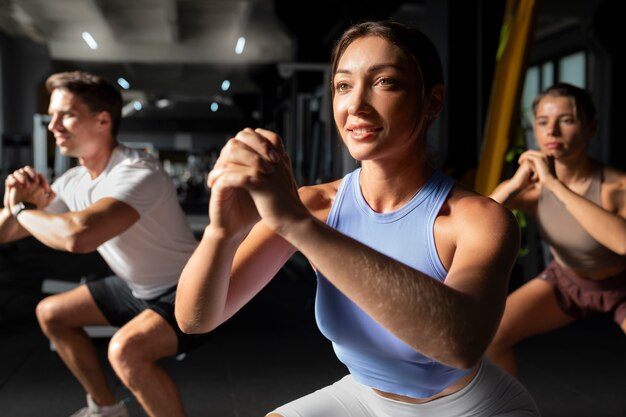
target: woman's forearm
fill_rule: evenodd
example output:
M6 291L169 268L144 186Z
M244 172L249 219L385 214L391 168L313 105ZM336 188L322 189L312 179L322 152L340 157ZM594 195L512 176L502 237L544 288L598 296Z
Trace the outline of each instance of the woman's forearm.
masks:
M572 191L559 181L555 181L550 184L550 189L554 194L564 205L566 209L589 234L600 243L615 252L622 255L626 255L626 220L620 216L609 211Z
M203 333L212 330L222 322L227 298L232 263L240 242L217 238L208 225L198 246L188 261L183 270L178 284L175 307L175 315L180 328L186 333Z
M459 291L355 241L314 219L308 219L290 228L284 237L304 254L311 262L330 282L381 325L413 348L439 361L458 367L469 367L481 356L488 343L498 319L500 306L494 301L488 309L483 306L479 297ZM505 292L493 289L495 297L500 297L503 305ZM506 282L509 270L502 270L502 282ZM466 279L473 280L469 275L477 271L470 271Z

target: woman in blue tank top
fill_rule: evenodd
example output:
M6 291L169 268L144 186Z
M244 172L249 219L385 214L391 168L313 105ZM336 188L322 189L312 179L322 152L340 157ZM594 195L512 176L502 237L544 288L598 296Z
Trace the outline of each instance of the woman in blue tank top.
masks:
M226 144L207 182L212 191L208 210L211 222L181 275L176 302L176 318L185 333L209 332L234 314L263 288L297 250L306 256L318 274L316 316L321 332L331 340L338 357L351 373L336 383L280 407L267 415L272 417L405 416L538 416L531 397L517 381L482 358L497 327L504 305L509 276L519 247L519 229L513 215L500 205L465 188L428 165L425 152L427 131L442 109L444 97L443 73L439 57L431 41L417 29L389 21L360 23L348 29L337 42L332 54L331 75L334 120L345 146L362 167L335 182L298 188L279 135L263 129L244 129Z

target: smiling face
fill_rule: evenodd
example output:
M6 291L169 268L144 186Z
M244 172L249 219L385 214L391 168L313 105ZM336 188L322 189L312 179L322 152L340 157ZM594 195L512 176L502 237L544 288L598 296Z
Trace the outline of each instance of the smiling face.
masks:
M562 160L573 159L586 154L588 144L593 132L591 128L578 117L573 99L569 97L547 95L538 102L534 120L534 132L537 143L541 150L554 156L556 160Z
M338 62L333 81L334 96L333 101L334 119L340 134L350 153L354 158L361 161L381 158L415 156L423 145L420 119L421 115L420 85L418 84L417 67L402 50L380 37L366 36L354 40L345 50Z
M59 88L52 91L48 112L51 117L48 128L54 135L56 144L63 155L81 158L85 158L97 153L110 135L110 118L106 112L94 112L76 95L64 89Z

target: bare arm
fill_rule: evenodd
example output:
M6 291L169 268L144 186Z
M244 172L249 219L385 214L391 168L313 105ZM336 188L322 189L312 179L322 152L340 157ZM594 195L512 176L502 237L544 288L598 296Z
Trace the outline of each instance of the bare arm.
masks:
M202 240L183 269L176 294L175 313L178 324L185 333L203 333L214 329L233 315L266 286L295 251L293 247L281 238L273 233L260 222L254 228L246 239L241 245L236 241L221 238L210 225L206 228Z
M608 192L603 191L603 195L607 195L603 204L606 208L591 201L571 190L555 176L549 165L548 157L537 151L526 152L523 156L533 167L541 186L551 191L563 204L565 208L590 235L604 246L621 255L626 255L626 174L612 170L607 169L607 181L602 185L603 189L608 188Z
M519 230L514 217L500 206L479 197L471 197L459 203L457 217L450 226L450 233L454 235L456 249L445 285L337 232L318 220L305 216L281 229L281 234L305 255L335 286L384 327L415 349L432 358L455 367L468 368L480 359L496 330L503 310L509 275L515 259L519 243Z
M212 330L233 315L267 284L295 251L293 247L266 227L260 220L258 213L249 195L245 190L233 185L231 179L242 176L248 179L250 171L270 172L273 168L265 162L243 142L233 137L223 149L208 179L211 195L209 206L210 224L205 230L201 241L181 273L176 296L175 315L180 328L187 333L202 333ZM267 157L272 146L267 141L259 144L261 153ZM237 159L247 160L252 167L242 165Z
M57 214L48 213L43 210L54 198L54 193L44 177L31 167L27 166L13 172L5 182L4 208L0 217L0 241L4 242L31 235L44 244L54 249L77 253L85 253L94 251L103 243L127 230L140 218L139 213L128 204L113 198L102 198L84 210ZM16 220L10 214L11 208L19 202L30 202L36 205L38 209L22 211Z
M500 183L492 192L489 197L511 209L517 209L525 211L531 214L535 213L536 204L538 199L538 191L536 178L533 174L532 168L529 163L521 163L513 177Z
M246 156L236 160L247 169L231 169L221 178L232 188L247 189L265 225L303 253L320 272L341 291L380 324L418 351L439 361L458 367L470 368L479 360L490 341L499 322L506 296L508 280L519 246L519 228L511 212L493 201L466 191L458 191L448 202L450 213L437 219L438 251L446 256L446 264L450 266L448 278L443 284L348 237L326 225L319 217L313 216L291 185L291 173L287 162L277 162L273 169L265 171L250 168L257 165ZM263 139L248 134L243 138L252 146ZM280 140L270 132L259 132L275 141Z
M51 214L41 210L25 210L19 216L20 226L41 242L52 248L77 253L85 253L93 251L103 243L125 231L135 223L139 218L137 211L127 204L112 198L104 198L97 201L85 210L58 214Z
M587 199L571 190L557 179L553 178L545 181L543 186L550 190L563 204L566 209L589 234L600 243L616 253L626 256L626 206L623 202L626 198L626 181L613 189L611 198L614 211L609 210Z
M25 229L19 225L19 224L13 217L8 207L4 207L0 212L0 243L6 243L21 239L29 236L29 232Z
M5 243L14 241L29 236L29 232L21 226L13 216L11 212L12 204L18 201L28 202L34 204L41 209L45 208L54 197L54 195L45 177L28 165L11 173L5 180L5 192L3 198L3 203L4 207L0 213L0 243Z

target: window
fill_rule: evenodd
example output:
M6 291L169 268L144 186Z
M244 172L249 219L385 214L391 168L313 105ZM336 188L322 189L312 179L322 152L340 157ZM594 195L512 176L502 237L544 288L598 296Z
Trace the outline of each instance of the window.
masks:
M532 66L528 68L521 97L521 122L523 127L528 128L532 126L532 112L531 107L533 99L539 92L557 82L566 82L582 88L586 88L586 56L584 51L579 51L574 53L543 62Z
M584 52L580 52L560 58L559 62L558 69L558 81L567 82L584 89L586 86L585 78L586 74L586 61Z

